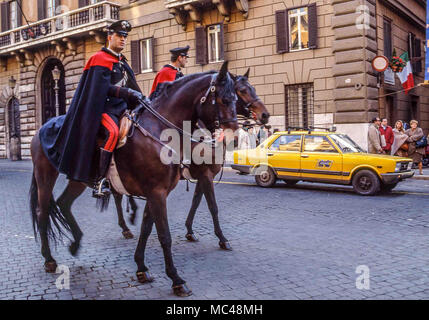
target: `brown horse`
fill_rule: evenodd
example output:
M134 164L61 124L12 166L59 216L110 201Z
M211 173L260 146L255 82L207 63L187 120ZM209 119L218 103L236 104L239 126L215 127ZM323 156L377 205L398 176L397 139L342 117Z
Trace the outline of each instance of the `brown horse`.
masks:
M143 219L139 241L134 255L137 266L137 277L140 282L153 281L144 262L144 254L147 240L155 223L160 243L163 250L167 276L172 279L175 295L186 296L192 293L178 273L174 265L171 250L171 236L168 224L166 205L167 197L177 184L180 177L180 164L163 162L160 155L166 146L159 139L163 130L169 128L177 129L184 136L189 138L189 134L180 129L184 121L190 121L194 129L198 120L208 127L220 126L226 129L238 129L235 105L237 97L235 92L234 83L227 70L227 64L225 61L219 73L209 72L191 75L171 83L166 83L162 94L153 101L153 111L146 109L137 121L138 129L124 147L115 151L115 158L119 174L126 189L133 195L145 197L147 209ZM74 239L69 248L72 255L76 254L79 248L82 233L69 208L64 205L69 197L75 198L83 191L81 187L74 189L77 184L70 184L58 200L58 204L54 201L52 192L58 173L44 154L37 133L30 144L33 163L33 177L30 189L30 204L35 232L40 234L42 254L45 259L45 271L55 272L57 265L51 254L49 246L49 236L55 240L54 227L60 234L64 232L61 226L72 233ZM182 150L176 150L180 157L182 156Z
M212 164L199 164L191 163L189 171L193 179L198 180L195 189L191 207L185 225L187 229L186 238L190 241L199 241L192 230L193 221L203 195L205 196L212 218L214 226L214 231L219 240L219 247L225 250L232 250L230 243L223 234L220 225L218 215L218 207L216 202L213 179L222 170L222 164L218 164L212 161ZM235 81L235 88L238 98L236 106L238 115L242 115L248 118L255 116L259 123L266 124L269 119L269 114L265 106L256 94L255 90L248 81L249 69L244 76L233 77ZM130 217L130 222L134 224L137 209L134 198L129 199L133 212ZM115 199L118 210L118 216L122 217L122 210L121 203L122 197L116 194ZM197 145L193 143L193 148Z

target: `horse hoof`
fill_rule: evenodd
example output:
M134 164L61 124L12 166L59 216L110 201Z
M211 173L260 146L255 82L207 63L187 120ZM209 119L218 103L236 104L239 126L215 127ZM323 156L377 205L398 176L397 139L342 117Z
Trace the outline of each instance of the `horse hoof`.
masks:
M195 234L191 233L187 233L189 234L186 234L186 239L191 242L197 242L199 241L197 237L196 238Z
M137 278L140 283L149 283L154 281L154 277L147 271L145 272L137 272L136 274Z
M80 247L80 244L75 242L72 242L69 247L69 251L72 256L76 256Z
M229 251L232 251L232 248L228 241L226 242L219 242L219 245L221 249Z
M123 232L122 233L125 239L133 239L134 237L134 235L130 232L132 231L128 230Z
M173 287L173 291L176 296L183 297L187 297L191 295L192 295L192 291L185 283L180 285L174 286Z
M45 271L48 273L55 273L57 268L57 263L55 261L51 261L49 262L45 262L44 267Z

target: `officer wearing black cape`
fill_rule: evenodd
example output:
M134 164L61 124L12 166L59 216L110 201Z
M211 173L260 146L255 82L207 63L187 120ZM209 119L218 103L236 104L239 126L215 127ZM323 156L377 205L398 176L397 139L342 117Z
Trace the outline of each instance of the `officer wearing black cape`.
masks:
M43 125L39 132L39 136L44 152L50 161L60 173L66 174L68 179L83 182L90 185L94 183L93 197L102 197L110 193L109 185L105 178L118 138L118 131L119 118L124 111L135 106L145 99L136 81L135 76L126 59L120 52L125 48L128 33L132 28L128 21L122 20L114 23L108 28L108 48L104 47L88 60L68 111L66 115L54 118ZM104 143L100 150L100 159L97 171L94 163L97 147L97 134L104 133Z

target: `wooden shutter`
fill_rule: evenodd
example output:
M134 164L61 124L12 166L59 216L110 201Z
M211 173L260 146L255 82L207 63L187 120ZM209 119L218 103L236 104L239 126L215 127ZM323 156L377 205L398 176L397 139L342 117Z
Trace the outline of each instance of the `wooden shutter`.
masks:
M46 18L46 0L39 0L37 1L38 9L38 20L42 20Z
M152 69L155 73L156 72L155 63L155 39L153 36L150 40L150 45L152 57Z
M10 27L9 18L9 2L5 2L1 3L1 32L3 32L8 31Z
M131 41L131 66L135 74L137 74L141 73L141 62L140 45L140 41L138 40L134 41Z
M386 19L384 19L383 24L383 31L384 51L384 55L390 60L392 57L392 42L391 25L391 21Z
M289 52L289 40L288 19L287 10L281 10L275 12L276 28L276 35L277 53L280 53Z
M196 64L200 64L202 65L207 64L208 57L207 46L207 37L205 28L202 26L200 26L195 28L196 54Z
M78 5L79 3L79 8L84 7L88 5L89 5L89 0L79 0Z
M317 19L317 10L316 3L313 3L308 6L308 18L309 38L309 49L313 49L317 48L317 36L318 32Z
M22 7L22 0L17 0L19 3L19 5L17 5L17 25L18 27L22 26L22 16L23 18L21 9Z
M220 49L219 56L219 60L224 60L224 41L224 23L220 24L219 45L219 51Z
M421 56L421 39L417 38L415 38L414 41L414 57L419 59L416 59L418 60L414 62L412 66L413 70L413 72L418 73L422 72L422 61L420 60Z

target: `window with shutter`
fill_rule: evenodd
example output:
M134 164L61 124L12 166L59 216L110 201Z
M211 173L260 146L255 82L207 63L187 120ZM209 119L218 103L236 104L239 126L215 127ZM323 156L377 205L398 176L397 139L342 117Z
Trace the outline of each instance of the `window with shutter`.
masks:
M141 73L141 68L140 49L140 41L136 40L137 41L131 41L131 66L135 74L137 74Z
M317 34L318 30L317 23L317 8L316 3L313 3L308 6L308 18L309 48L313 49L317 48Z
M154 62L154 50L153 52L154 44L154 38L148 38L146 39L140 40L140 72L151 72L155 69L153 68Z
M46 18L46 0L38 0L37 2L38 8L37 6L38 14L38 20L42 20Z
M391 20L384 18L383 25L383 31L384 51L384 56L388 58L390 60L392 57L392 41L391 24Z
M276 11L275 13L276 25L276 35L277 53L281 53L288 52L289 50L289 35L287 17L287 12L286 10L282 10L280 11Z
M207 64L207 37L205 28L201 26L195 28L195 35L196 47L195 45L196 51L196 63L202 65Z
M422 72L422 61L420 60L421 56L421 39L417 38L415 38L414 43L414 56L416 59L416 60L413 64L413 72L418 73Z
M213 25L207 27L207 35L208 57L208 63L214 63L222 61L224 56L223 51L223 24L217 24Z
M9 2L5 2L1 3L1 31L4 32L9 30L10 29L9 10Z
M150 42L152 55L152 71L155 72L156 72L155 63L155 57L156 59L155 50L155 39L156 38L152 37Z
M22 18L23 18L21 9L22 7L22 0L17 0L19 3L17 15L17 23L18 27L22 26L23 25L22 22Z

